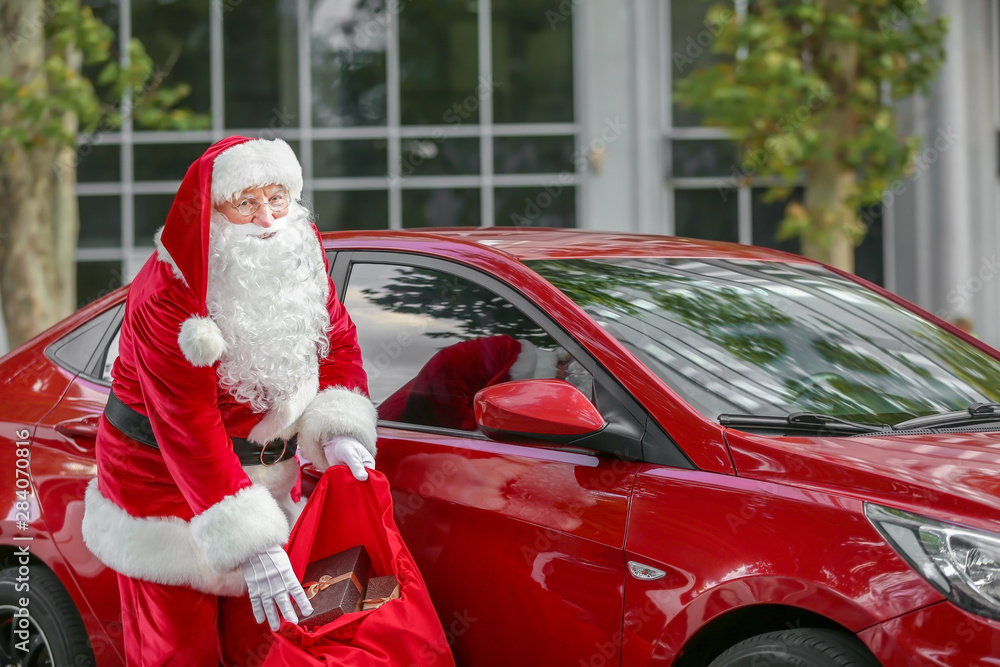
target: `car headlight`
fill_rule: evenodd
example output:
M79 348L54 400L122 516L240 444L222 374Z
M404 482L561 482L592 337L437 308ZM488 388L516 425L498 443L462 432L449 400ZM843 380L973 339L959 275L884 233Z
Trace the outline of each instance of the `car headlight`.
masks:
M932 519L900 510L865 502L866 516L889 543L909 564L954 604L973 613L1000 621L1000 535Z

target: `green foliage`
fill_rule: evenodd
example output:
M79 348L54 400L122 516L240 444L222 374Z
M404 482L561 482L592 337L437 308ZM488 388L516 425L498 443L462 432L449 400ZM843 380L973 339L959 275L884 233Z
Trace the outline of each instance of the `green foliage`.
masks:
M919 139L899 136L893 102L924 91L943 61L947 19L928 17L925 0L814 0L802 3L783 0L750 0L746 17L736 18L730 7L713 7L705 23L720 27L712 47L723 59L678 81L676 97L681 104L702 111L708 124L730 128L743 150L741 177L748 182L757 177L779 177L786 185L771 189L771 198L784 198L803 173L834 162L840 172L855 172L858 182L842 203L852 210L878 202L886 189L909 171L919 148ZM802 235L811 223L802 210L790 211L783 232L786 237ZM852 231L859 242L865 227Z
M112 45L114 34L79 0L54 0L47 7L48 14L44 32L46 56L39 75L27 80L0 76L0 98L10 114L7 123L0 127L0 143L11 141L27 150L44 143L74 146L78 137L72 126L64 121L66 114L75 114L82 134L119 128L127 114L131 113L137 126L146 129L199 129L209 127L209 118L177 106L190 93L186 84L162 85L167 72L158 71L139 40L129 41L126 65L119 64ZM96 72L92 80L79 72L81 63L87 70Z

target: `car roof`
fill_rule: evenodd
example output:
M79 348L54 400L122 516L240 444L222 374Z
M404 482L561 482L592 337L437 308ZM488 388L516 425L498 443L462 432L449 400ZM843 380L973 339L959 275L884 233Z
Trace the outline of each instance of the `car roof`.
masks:
M398 249L420 250L422 246L436 246L439 251L446 250L440 247L442 241L452 241L461 246L471 244L493 248L520 260L629 257L738 259L803 263L813 263L812 261L790 253L734 243L700 240L669 236L608 232L574 229L523 227L452 227L378 232L335 232L322 234L325 240L336 244L385 249L387 245L401 244Z

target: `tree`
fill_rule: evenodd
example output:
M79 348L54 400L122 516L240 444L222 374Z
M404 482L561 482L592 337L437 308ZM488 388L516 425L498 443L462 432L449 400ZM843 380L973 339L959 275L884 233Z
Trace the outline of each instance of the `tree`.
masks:
M121 63L112 48L113 32L76 0L5 0L0 9L0 26L4 35L0 65L0 199L6 206L0 221L0 299L11 348L20 344L75 310L75 252L79 226L76 196L76 144L79 134L99 134L117 128L130 114L139 127L186 129L207 126L207 119L176 106L190 92L186 85L163 86L164 72L155 69L142 44L132 39Z
M793 184L804 178L804 201L789 203L778 238L800 237L804 255L849 271L854 269L854 249L868 230L858 215L859 208L878 203L890 185L912 170L920 139L898 135L893 102L924 91L944 60L943 43L947 28L946 18L929 19L924 0L813 0L807 3L784 0L751 0L746 16L736 17L730 8L711 8L705 25L716 26L713 50L724 58L678 82L677 101L703 113L708 124L730 128L743 150L742 169L735 169L734 187L760 177L778 177L782 183L767 192L772 199L788 198Z

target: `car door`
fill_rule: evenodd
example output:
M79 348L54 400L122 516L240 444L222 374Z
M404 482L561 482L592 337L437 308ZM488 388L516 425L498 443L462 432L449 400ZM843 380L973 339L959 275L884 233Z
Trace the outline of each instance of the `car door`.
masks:
M117 355L117 336L124 310L124 302L112 306L46 349L49 358L76 376L53 409L38 423L31 453L31 474L38 496L39 505L52 539L69 571L56 573L61 577L72 576L86 597L86 605L80 604L79 611L88 627L95 657L100 665L123 664L121 649L121 619L116 574L102 565L86 547L81 532L86 485L96 475L95 448L98 423L110 392L110 367Z
M459 665L606 665L619 663L625 570L623 547L630 494L640 455L644 420L629 413L591 374L595 369L574 340L517 292L475 269L440 260L392 253L341 253L333 270L342 299L356 325L373 400L381 409L377 463L392 484L396 521L420 567ZM473 429L457 428L438 413L434 419L398 411L398 399L434 366L442 351L466 342L506 337L531 341L539 349L569 350L576 362L589 369L573 382L596 397L606 419L615 423L605 430L604 446L618 450L618 456L577 448L495 442ZM467 354L442 382L425 383L436 391L470 383L479 359Z

